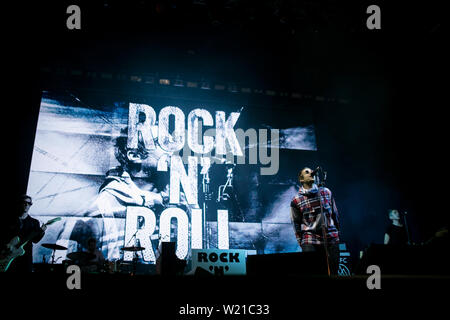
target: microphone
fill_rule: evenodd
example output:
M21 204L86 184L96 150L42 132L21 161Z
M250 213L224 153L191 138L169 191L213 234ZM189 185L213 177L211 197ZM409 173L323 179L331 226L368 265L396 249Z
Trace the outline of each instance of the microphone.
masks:
M311 176L314 177L321 169L319 165L316 169L311 172Z

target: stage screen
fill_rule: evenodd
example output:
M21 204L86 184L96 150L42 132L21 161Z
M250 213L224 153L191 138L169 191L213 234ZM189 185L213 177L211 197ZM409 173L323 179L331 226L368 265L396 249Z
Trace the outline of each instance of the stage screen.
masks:
M225 100L220 102L197 99L157 96L135 97L126 95L85 92L80 93L54 91L42 94L27 191L34 203L30 210L31 215L43 222L59 216L61 220L49 226L41 243L55 243L69 249L55 251L55 263L62 263L70 252L86 251L88 238L95 238L106 259L130 261L136 256L131 252L122 252L121 247L142 246L137 258L141 264L154 264L159 254L160 243L164 241L176 241L176 255L189 261L192 249L208 248L229 249L245 249L250 254L289 252L299 251L290 217L290 202L298 189L297 174L307 157L317 149L313 119L310 109L299 107L295 112L272 108L256 108ZM36 264L51 258L52 251L39 245L34 245L33 260Z

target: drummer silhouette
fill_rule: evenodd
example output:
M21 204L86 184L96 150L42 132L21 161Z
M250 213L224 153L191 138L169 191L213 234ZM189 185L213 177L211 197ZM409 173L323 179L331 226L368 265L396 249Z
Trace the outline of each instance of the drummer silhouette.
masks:
M87 242L87 252L86 259L84 263L85 265L81 267L86 271L97 272L102 270L105 259L102 253L97 247L97 240L94 238L89 238Z
M88 261L91 263L102 263L106 260L105 259L102 252L97 248L97 240L94 238L89 238L88 241L88 248L87 252L95 256L95 257Z
M105 259L101 251L97 247L97 240L94 238L89 238L87 242L87 251L80 251L69 253L67 256L72 262L80 266L82 271L87 272L97 272L102 270Z

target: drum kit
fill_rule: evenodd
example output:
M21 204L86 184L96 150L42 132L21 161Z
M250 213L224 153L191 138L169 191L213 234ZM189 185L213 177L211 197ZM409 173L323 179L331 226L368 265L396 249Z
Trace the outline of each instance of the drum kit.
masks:
M67 250L67 248L63 246L55 244L47 243L45 243L41 246L52 250L53 250L52 256L52 260L51 264L54 264L55 262L55 254L56 250Z
M105 260L103 263L99 264L91 261L97 257L93 254L88 252L82 251L78 251L76 252L72 252L67 254L68 260L64 260L63 264L67 265L76 264L83 268L84 266L86 271L98 271L103 272L114 273L121 272L121 269L127 269L125 268L121 268L122 265L126 267L126 266L131 265L120 260L118 261L109 261ZM144 250L146 248L139 246L131 246L127 247L122 247L120 250L123 252L133 252L135 256L131 264L132 268L128 273L136 274L136 270L138 257L137 253ZM52 266L56 262L55 258L55 254L57 250L67 250L67 248L63 246L51 243L43 243L42 247L50 249L53 251L51 261ZM96 266L96 268L92 268L92 266Z

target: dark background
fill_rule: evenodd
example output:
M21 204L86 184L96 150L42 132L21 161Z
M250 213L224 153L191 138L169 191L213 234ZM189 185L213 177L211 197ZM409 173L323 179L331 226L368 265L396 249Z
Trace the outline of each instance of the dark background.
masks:
M268 89L344 99L346 103L320 102L307 98L297 101L250 96L234 98L258 106L266 106L265 112L295 112L296 107L314 108L318 151L312 159L329 171L328 185L334 192L342 217L343 238L354 254L372 242L382 243L387 220L387 208L395 208L408 212L408 220L414 242L423 242L448 221L445 188L446 119L444 115L444 61L443 9L432 1L417 7L402 1L395 4L378 2L382 13L382 30L367 30L366 25L368 2L308 1L83 1L52 3L44 1L33 5L25 3L6 6L4 10L3 42L4 90L3 116L5 145L3 175L7 191L4 201L11 204L17 195L25 192L26 188L42 89L75 85L62 75L42 76L42 67L50 67L54 73L66 68L118 73L151 73L179 75L187 79L207 80L253 88ZM70 3L81 6L82 30L67 30L65 10ZM77 81L75 88L105 88L104 83L93 81ZM209 93L208 99L227 99L226 94ZM305 165L313 166L317 163L298 163L298 170ZM140 89L124 88L129 94Z

